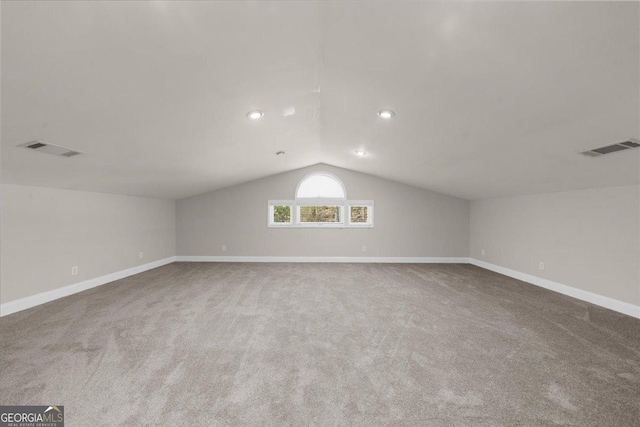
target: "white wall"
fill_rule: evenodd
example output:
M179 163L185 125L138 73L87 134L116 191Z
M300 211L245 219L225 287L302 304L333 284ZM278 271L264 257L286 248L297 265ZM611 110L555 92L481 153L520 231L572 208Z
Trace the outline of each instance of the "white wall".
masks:
M0 301L4 303L119 271L175 255L175 201L4 184L0 186L2 207L1 230L2 235ZM71 266L79 266L78 276L71 276ZM144 259L139 259L139 252L144 252Z
M1 189L2 213L0 231L2 235L0 301L4 303L176 255L205 256L455 257L471 257L493 264L640 306L640 185L484 200L470 202L327 165L317 165L201 195L175 201L2 184ZM272 199L292 199L299 180L311 171L326 171L338 175L344 181L349 199L372 199L375 203L375 229L280 229L267 227L267 200ZM72 277L70 268L79 265L79 274ZM540 262L545 262L545 270L537 269ZM138 259L138 252L144 252L144 259Z
M627 186L475 201L471 202L471 257L479 260L636 305L640 305L640 185ZM539 269L539 262L544 262L544 270ZM482 249L486 250L486 255L482 255Z
M380 257L467 257L469 249L469 201L443 195L371 176L326 165L317 165L177 201L177 256L314 256L349 257L357 256ZM267 227L267 202L271 199L293 199L297 183L311 171L326 171L337 175L345 185L348 199L360 199L375 200L375 227L371 229L281 229ZM227 246L227 253L220 250L223 245ZM367 253L362 252L362 245L367 246Z

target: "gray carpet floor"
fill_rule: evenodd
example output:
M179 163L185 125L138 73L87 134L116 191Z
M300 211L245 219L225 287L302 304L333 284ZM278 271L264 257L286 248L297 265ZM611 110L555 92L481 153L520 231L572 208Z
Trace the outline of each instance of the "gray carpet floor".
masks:
M0 319L0 404L65 405L66 426L169 425L174 426L257 425L539 426L562 425L589 426L638 426L640 421L640 321L469 265L175 263Z

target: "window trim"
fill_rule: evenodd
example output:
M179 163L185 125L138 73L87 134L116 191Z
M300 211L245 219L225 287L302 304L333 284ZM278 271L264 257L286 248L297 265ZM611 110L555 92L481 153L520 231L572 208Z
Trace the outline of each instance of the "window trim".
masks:
M268 227L290 227L294 225L296 216L294 213L295 207L292 201L288 200L269 200L267 212L268 218ZM273 216L273 206L289 206L290 208L291 222L285 223L275 222Z
M271 228L335 228L339 229L346 228L374 228L374 204L373 200L348 200L347 197L346 187L340 178L333 174L328 172L313 172L306 175L299 181L294 194L296 198L293 200L268 200L267 213L267 226ZM345 198L337 198L297 197L300 187L306 180L315 175L319 175L328 177L335 180L341 187ZM340 208L341 218L341 222L299 222L300 214L299 208L304 206L337 206ZM287 223L277 223L273 221L273 206L290 206L291 212L291 222ZM351 223L351 206L363 206L368 208L368 212L367 216L370 222L364 223Z
M269 200L267 210L267 225L271 228L369 228L374 228L374 204L373 200L352 200L312 198L308 199L302 199L294 200ZM306 223L299 222L299 206L339 206L341 210L341 222L312 223L304 222ZM291 206L291 223L276 223L273 221L273 206ZM365 206L369 209L368 216L370 219L368 223L352 223L351 220L350 210L351 206Z
M364 228L373 228L374 224L374 204L373 200L349 200L347 203L347 222L349 227ZM368 211L367 213L368 221L367 223L355 223L351 222L351 206L358 207L366 207Z

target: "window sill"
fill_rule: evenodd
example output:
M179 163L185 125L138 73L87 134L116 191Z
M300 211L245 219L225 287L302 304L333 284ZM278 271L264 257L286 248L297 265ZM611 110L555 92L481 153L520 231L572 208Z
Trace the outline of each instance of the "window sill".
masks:
M363 228L370 229L374 228L374 224L358 225L332 224L288 224L284 225L270 224L269 223L268 228L281 228L298 229L302 228L311 229L324 229L328 228L335 229L356 229Z

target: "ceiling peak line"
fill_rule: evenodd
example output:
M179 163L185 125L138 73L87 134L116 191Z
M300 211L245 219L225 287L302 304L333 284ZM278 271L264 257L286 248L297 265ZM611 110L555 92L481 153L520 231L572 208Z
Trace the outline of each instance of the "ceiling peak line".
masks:
M321 117L322 111L322 85L324 74L325 51L326 43L326 9L325 5L319 2L317 3L318 9L318 52L315 87L316 96L315 107L315 116L314 118L319 138L318 139L321 160L322 160L323 130Z

